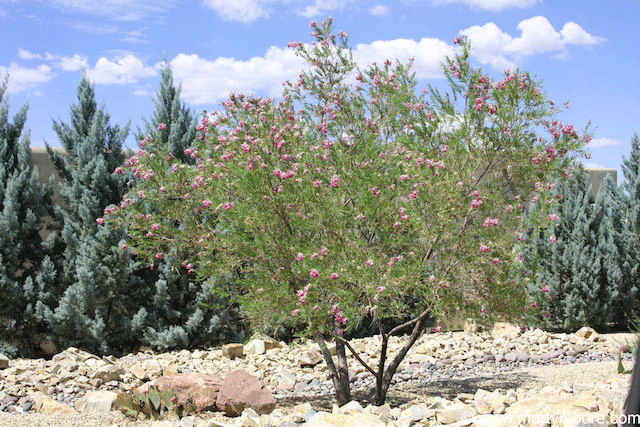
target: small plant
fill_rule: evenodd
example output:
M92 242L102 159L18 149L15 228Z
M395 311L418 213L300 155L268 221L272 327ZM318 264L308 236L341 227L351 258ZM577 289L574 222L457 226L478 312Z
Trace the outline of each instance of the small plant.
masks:
M195 407L188 399L185 405L179 404L176 392L170 389L166 389L161 391L154 386L150 386L145 390L135 389L132 394L123 393L119 393L117 400L118 407L122 413L131 418L138 419L142 416L152 420L157 420L166 416L173 414L180 418L186 414L195 412Z

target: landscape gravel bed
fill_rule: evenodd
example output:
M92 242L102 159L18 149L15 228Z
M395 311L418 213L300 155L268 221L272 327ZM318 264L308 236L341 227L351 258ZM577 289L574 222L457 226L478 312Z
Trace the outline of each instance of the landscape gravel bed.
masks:
M113 427L158 425L165 427L255 425L259 426L276 425L288 427L310 425L332 411L335 416L350 417L349 412L337 413L333 405L333 388L326 369L314 344L285 345L261 336L241 347L242 357L230 357L229 349L222 348L157 354L149 351L132 354L117 359L113 357L100 358L76 349L68 349L47 360L15 359L0 371L0 426L109 426ZM596 413L619 414L622 401L628 387L629 375L618 375L617 370L619 353L627 369L631 367L633 360L629 347L635 338L632 334L614 334L600 335L590 331L573 334L552 334L538 330L522 331L508 324L495 328L491 334L466 332L427 334L418 341L397 373L388 396L388 413L371 415L385 426L400 426L407 412L422 408L424 417L442 423L457 408L473 408L475 418L507 416L510 407L515 408L518 400L530 399L542 390L563 395L593 394L592 401L605 402L605 407L595 407ZM244 414L234 420L214 411L179 420L151 421L135 421L114 410L101 413L78 412L73 408L81 397L93 390L130 391L163 375L200 372L222 375L239 368L261 379L277 400L277 408L272 415ZM374 379L350 357L353 397L365 408ZM509 399L509 404L494 408L487 414L477 409L483 400L478 391L488 390ZM367 361L374 361L378 340L374 337L354 341L353 345ZM45 414L35 395L69 409L67 414L55 409ZM374 409L350 408L370 415ZM392 352L402 344L398 339L391 344Z

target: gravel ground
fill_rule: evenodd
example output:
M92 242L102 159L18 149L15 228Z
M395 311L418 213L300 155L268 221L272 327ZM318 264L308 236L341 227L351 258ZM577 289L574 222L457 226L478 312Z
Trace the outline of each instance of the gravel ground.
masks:
M552 365L533 367L492 376L467 378L458 380L435 381L427 383L412 381L391 387L387 401L394 407L418 399L422 396L440 396L451 399L459 393L474 393L479 387L487 390L504 389L539 389L545 386L556 386L591 383L600 384L612 381L630 381L630 375L617 375L617 361L606 361L560 365ZM151 427L153 422L134 422L116 410L106 414L59 414L47 415L35 413L28 413L19 415L0 412L0 426L9 427ZM301 396L278 400L279 408L290 406L309 401L317 409L330 409L333 403L333 396L317 397ZM628 342L629 334L618 334L607 337L623 343ZM630 360L624 364L627 369L633 368ZM364 397L356 395L355 398L360 400Z

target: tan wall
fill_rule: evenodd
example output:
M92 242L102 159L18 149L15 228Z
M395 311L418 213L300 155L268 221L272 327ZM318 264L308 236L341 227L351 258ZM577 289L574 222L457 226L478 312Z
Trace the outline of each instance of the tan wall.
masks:
M589 178L591 186L591 195L590 199L593 204L598 193L603 183L606 176L610 174L617 185L617 170L612 168L587 168L586 170L589 174Z

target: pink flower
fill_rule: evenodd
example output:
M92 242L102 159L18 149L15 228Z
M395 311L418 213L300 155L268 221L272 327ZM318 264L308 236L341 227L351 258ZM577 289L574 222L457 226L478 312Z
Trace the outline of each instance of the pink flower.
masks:
M556 242L556 237L557 236L553 235L549 237L551 238L549 239L552 244L555 244Z
M531 304L532 307L535 308L537 307L537 305L536 301L532 301Z
M480 252L485 253L489 251L489 247L487 245L481 244L479 250Z
M304 254L303 256L302 252L298 252L296 256L296 260L298 261L302 261L304 258Z
M311 259L315 259L319 256L318 253L314 253L311 255Z
M314 188L318 188L321 184L322 181L320 180L316 180L315 182L314 180L313 186Z
M311 269L310 272L310 276L311 278L315 278L319 277L319 273L317 269Z
M375 196L378 196L379 194L378 188L377 187L373 187L370 189L371 193Z
M105 221L104 218L98 218L97 217L96 222L101 225L104 224Z
M495 265L499 265L500 261L498 258L494 258L492 261L493 264Z
M548 293L550 290L549 286L547 284L543 284L542 289L543 292Z
M124 244L120 244L122 245L120 246L122 250L126 250L127 249L127 245L123 243Z
M337 184L340 182L340 179L338 175L334 174L331 178L330 182L330 186L336 188L340 185Z
M159 223L155 223L151 225L151 229L154 230L158 230L160 228L160 224Z
M323 257L326 256L327 252L328 252L328 248L324 247L321 250L321 254Z
M544 315L548 318L551 318L551 314L552 313L548 312Z
M158 124L157 130L162 131L162 130L166 130L167 126L165 123L162 123Z
M339 278L339 274L337 273L331 273L329 277L330 280L337 280Z
M291 312L292 316L298 316L299 312L299 310L297 309L295 309Z
M211 205L211 201L209 199L205 199L202 203L203 207L207 208Z
M380 294L384 291L384 287L382 286L377 286L377 288L376 289L378 294Z
M163 258L163 254L164 253L160 252L156 254L155 257L156 259L161 260Z
M433 332L436 333L442 332L441 331L441 330L440 326L437 326L433 328Z
M367 267L372 268L374 264L373 260L372 259L368 259L365 263Z
M548 214L548 217L550 221L558 221L559 219L559 217L555 214Z
M393 227L395 229L397 229L399 227L399 223L398 222L394 222Z

